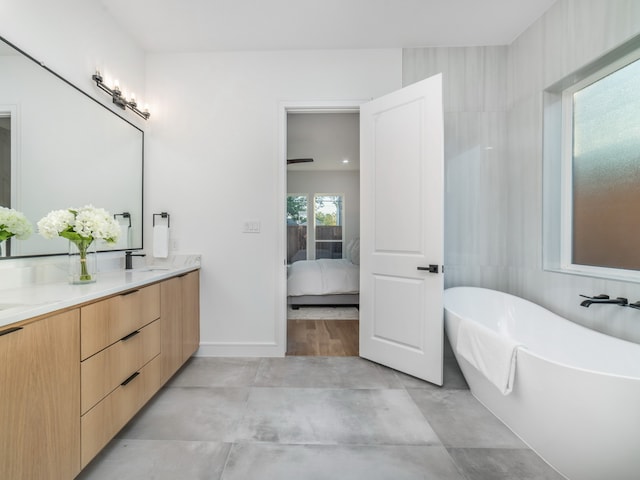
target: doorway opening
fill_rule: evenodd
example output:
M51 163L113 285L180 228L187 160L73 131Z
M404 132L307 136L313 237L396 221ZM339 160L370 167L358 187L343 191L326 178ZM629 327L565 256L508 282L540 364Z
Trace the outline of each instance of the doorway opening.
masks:
M15 208L15 189L11 189L15 182L16 173L15 170L15 140L16 136L15 121L15 108L0 106L0 206L8 208ZM9 257L12 253L12 239L8 238L0 248L0 257Z
M286 218L287 309L287 355L337 356L357 356L359 352L359 241L360 229L359 110L352 109L326 111L290 110L286 111L286 149L287 155L286 184L287 205Z

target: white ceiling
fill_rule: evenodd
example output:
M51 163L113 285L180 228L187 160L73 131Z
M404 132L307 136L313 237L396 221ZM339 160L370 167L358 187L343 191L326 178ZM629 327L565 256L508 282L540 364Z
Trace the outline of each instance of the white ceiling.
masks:
M406 47L508 45L548 9L557 0L97 0L134 39L148 52L190 52L232 50L401 48Z
M287 118L287 158L313 158L314 162L288 165L287 170L292 171L316 171L320 170L329 171L359 170L359 113L355 112L347 113L288 113ZM342 161L347 159L348 163Z

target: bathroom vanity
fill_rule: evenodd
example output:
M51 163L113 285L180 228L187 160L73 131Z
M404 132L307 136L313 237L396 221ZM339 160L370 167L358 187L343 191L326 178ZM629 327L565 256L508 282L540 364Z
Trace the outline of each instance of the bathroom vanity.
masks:
M107 272L93 285L42 284L0 292L0 478L15 479L40 478L67 480L74 478L185 362L197 350L199 342L199 266L190 267Z

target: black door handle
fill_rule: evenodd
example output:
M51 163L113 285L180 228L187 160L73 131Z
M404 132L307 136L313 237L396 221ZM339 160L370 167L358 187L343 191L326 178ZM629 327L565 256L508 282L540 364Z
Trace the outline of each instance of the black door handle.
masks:
M420 266L417 267L417 270L426 271L427 271L430 273L439 273L439 269L438 265L432 264L431 263L428 267Z

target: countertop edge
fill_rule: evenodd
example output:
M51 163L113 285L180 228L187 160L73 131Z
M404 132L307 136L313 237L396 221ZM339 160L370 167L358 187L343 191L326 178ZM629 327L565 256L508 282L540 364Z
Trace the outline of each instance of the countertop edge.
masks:
M0 329L35 318L96 300L179 276L193 271L200 270L200 265L188 265L188 266L160 269L122 270L100 273L96 283L85 285L72 285L65 283L42 284L0 291L0 303L21 303L13 299L17 297L31 298L27 303L0 311Z

